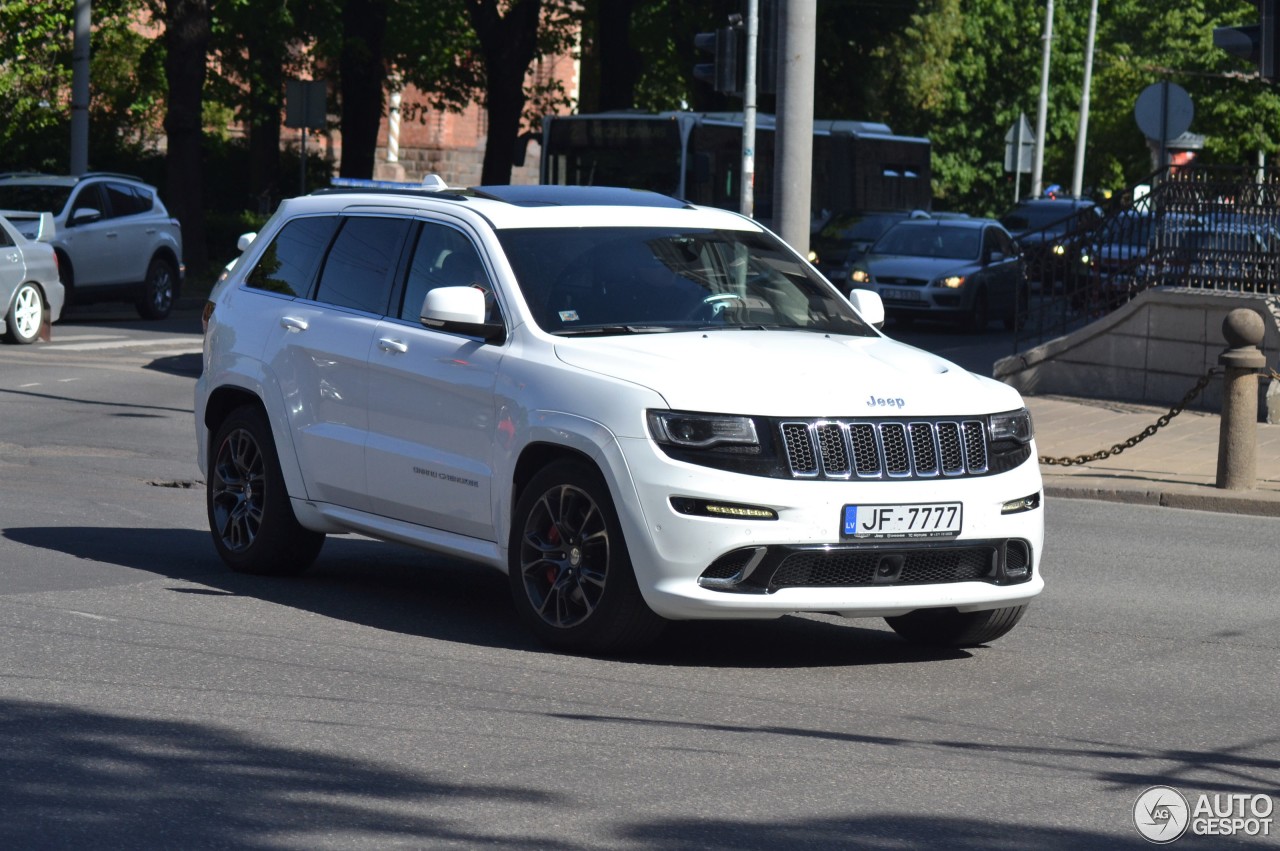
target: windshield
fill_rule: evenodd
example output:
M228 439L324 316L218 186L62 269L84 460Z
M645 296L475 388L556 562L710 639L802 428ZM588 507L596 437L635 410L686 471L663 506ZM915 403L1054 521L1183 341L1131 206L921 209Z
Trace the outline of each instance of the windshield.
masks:
M914 224L904 222L891 228L874 245L870 253L876 254L972 260L978 257L981 246L981 231L970 227L956 227L933 224Z
M65 205L71 192L71 187L52 185L6 185L0 182L0 210L6 210L59 213Z
M1044 230L1065 231L1068 225L1068 220L1072 217L1074 210L1069 207L1048 204L1042 205L1030 204L1016 207L999 220L1009 231L1039 231Z
M546 331L562 335L627 333L722 328L783 328L868 336L876 333L859 318L850 305L779 242L765 233L653 227L501 230L497 233L537 324Z

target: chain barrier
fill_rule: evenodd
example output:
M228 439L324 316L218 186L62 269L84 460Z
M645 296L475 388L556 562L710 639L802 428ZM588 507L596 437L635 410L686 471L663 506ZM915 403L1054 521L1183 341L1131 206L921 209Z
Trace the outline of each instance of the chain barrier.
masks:
M1081 465L1113 456L1135 446L1164 427L1186 407L1200 395L1215 375L1222 373L1222 367L1216 366L1210 368L1183 397L1176 405L1141 432L1120 443L1115 444L1109 449L1100 450L1088 455L1059 457L1039 456L1039 463L1051 466L1068 466ZM1280 374L1271 369L1271 377L1280 378Z

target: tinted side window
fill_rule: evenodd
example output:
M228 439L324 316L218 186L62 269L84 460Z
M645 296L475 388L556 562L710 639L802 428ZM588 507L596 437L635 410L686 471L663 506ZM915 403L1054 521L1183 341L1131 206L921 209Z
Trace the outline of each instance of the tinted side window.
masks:
M386 314L393 282L393 277L410 221L402 218L363 216L346 217L326 260L317 291L316 299L330 304L380 314Z
M252 288L294 296L307 296L317 267L337 227L339 219L335 216L299 218L288 222L274 238L246 279L246 285Z
M98 184L82 187L76 194L72 201L70 209L72 217L81 209L96 209L105 217L109 214L104 201L100 194Z
M0 245L5 247L14 245L14 241L10 236L8 232L4 227L0 227Z
M143 211L141 200L129 185L111 182L107 182L104 187L110 206L110 217L117 217L137 214Z
M435 223L428 222L423 224L409 267L399 318L417 322L426 294L434 288L444 286L478 286L488 295L488 321L496 321L495 307L488 278L478 252L466 236L453 228Z

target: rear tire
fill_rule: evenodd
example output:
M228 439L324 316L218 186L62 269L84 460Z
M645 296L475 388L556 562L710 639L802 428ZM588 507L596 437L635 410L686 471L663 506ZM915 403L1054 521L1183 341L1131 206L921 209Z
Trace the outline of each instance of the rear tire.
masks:
M280 468L272 434L264 414L256 407L246 406L234 410L220 425L211 444L206 490L208 519L215 547L222 558L233 571L259 575L294 575L306 570L319 554L325 535L302 528L293 513Z
M543 643L556 648L573 652L613 654L636 650L656 640L667 622L650 610L641 595L607 485L595 469L579 461L565 460L553 463L534 476L516 503L509 540L509 579L515 606L524 622Z
M154 257L148 267L143 294L135 305L142 318L152 320L164 319L171 312L177 293L177 273L172 264L161 257Z
M1020 620L1027 608L1025 604L1020 606L982 611L962 613L955 609L922 609L900 616L884 618L889 626L901 637L914 644L937 647L971 647L992 642L1008 633Z
M6 342L18 344L30 344L38 337L44 316L44 300L38 287L29 283L24 283L18 287L5 317L6 328L4 338Z

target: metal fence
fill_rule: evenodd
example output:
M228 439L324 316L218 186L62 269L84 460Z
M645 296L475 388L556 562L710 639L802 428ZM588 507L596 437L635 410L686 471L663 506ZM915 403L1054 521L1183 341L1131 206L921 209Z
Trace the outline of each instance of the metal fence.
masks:
M1099 208L1103 215L1073 219L1073 226L1050 240L1027 239L1025 245L1037 244L1036 250L1025 252L1030 299L1014 343L1016 352L1086 325L1129 301L1143 290L1157 285L1262 293L1280 293L1280 172L1206 167L1182 167L1171 173L1152 177L1151 192L1133 203L1130 196Z

